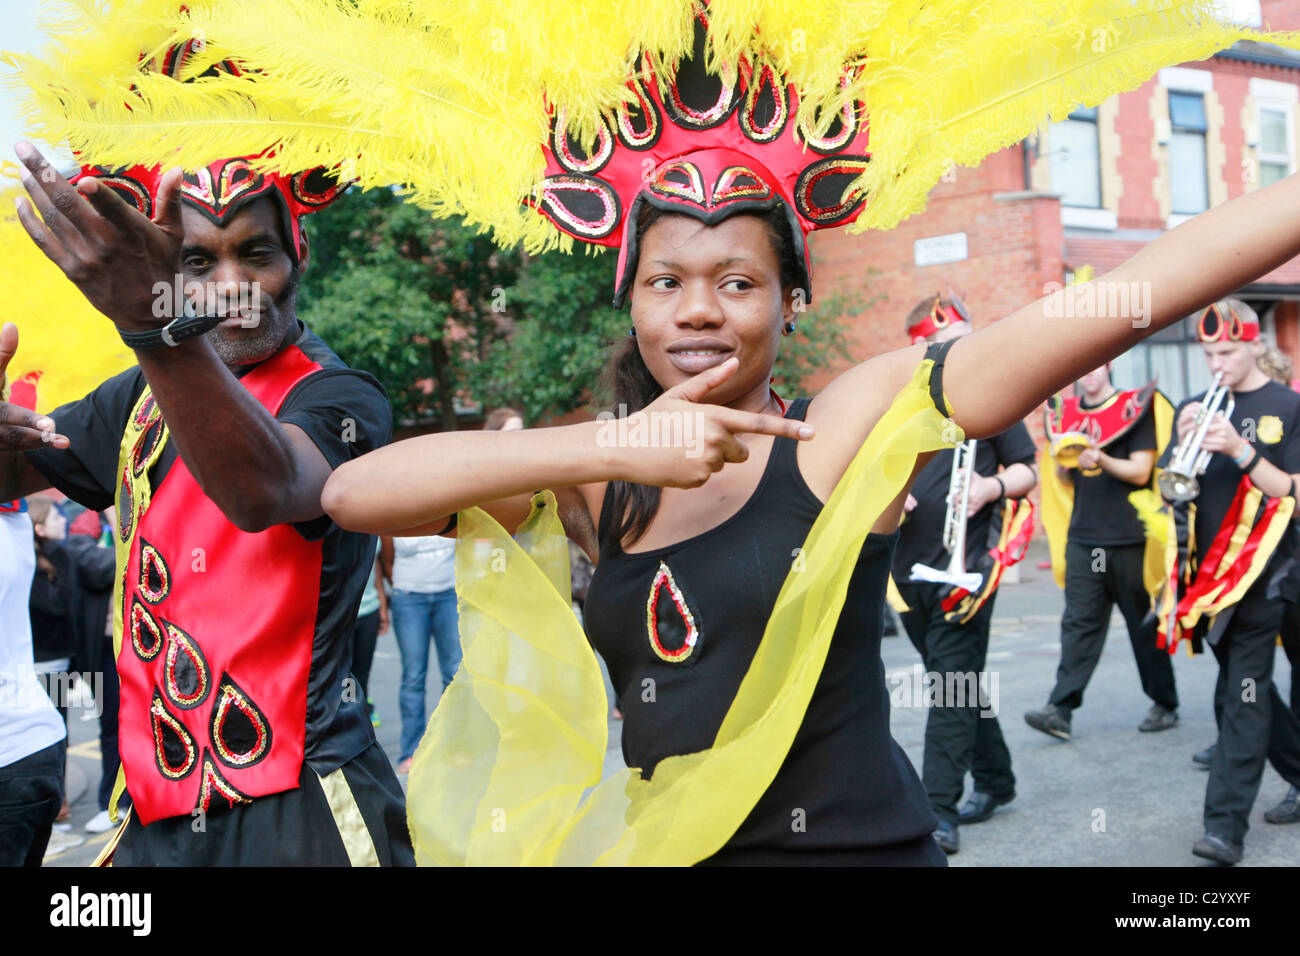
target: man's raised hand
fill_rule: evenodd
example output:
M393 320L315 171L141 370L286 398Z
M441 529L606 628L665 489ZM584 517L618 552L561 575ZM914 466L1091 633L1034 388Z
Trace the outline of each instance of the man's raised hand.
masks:
M179 270L182 230L179 192L181 172L173 169L163 176L155 202L156 216L152 222L97 181L88 177L74 187L29 143L21 142L14 148L21 162L19 175L31 201L17 200L18 216L31 239L77 286L95 308L113 320L123 330L136 331L159 327L153 311L155 283L171 283Z
M706 403L707 396L733 376L740 365L734 356L720 365L702 372L666 391L645 409L628 417L627 435L676 436L681 441L640 443L628 441L631 446L619 453L625 464L626 480L649 485L690 488L701 486L728 462L742 462L748 459L749 450L738 434L765 434L802 440L812 439L814 431L811 425L776 415L744 411Z
M69 438L55 434L55 423L48 416L42 416L20 406L0 401L0 450L15 452L52 446L63 449L69 446ZM17 326L7 322L0 329L0 397L5 394L8 365L16 353L19 339Z

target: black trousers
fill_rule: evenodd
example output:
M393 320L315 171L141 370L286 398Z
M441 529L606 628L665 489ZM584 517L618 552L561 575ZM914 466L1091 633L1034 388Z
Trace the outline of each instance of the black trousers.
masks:
M1281 601L1267 599L1263 587L1250 591L1236 607L1227 628L1213 649L1220 668L1216 692L1216 709L1221 709L1219 742L1211 762L1204 809L1204 829L1240 843L1249 827L1248 816L1259 791L1266 759L1292 786L1300 786L1300 719L1283 701L1272 680L1276 639L1282 622L1283 608Z
M930 708L927 717L922 778L937 818L956 824L958 820L957 804L963 794L966 771L972 772L975 789L998 797L1010 797L1016 788L1010 755L997 718L986 701L968 700L961 702L944 700L941 706ZM920 654L926 670L948 684L950 675L984 673L995 593L969 622L963 625L944 621L941 600L948 587L931 583L899 583L900 593L911 609L900 616L909 637Z
M1300 719L1300 604L1284 603L1283 623L1280 634L1284 650L1291 667L1289 702L1293 713Z
M361 699L367 702L369 677L377 642L379 627L379 611L378 610L358 618L354 627L354 650L351 670L360 685Z
M62 773L63 747L61 742L0 768L0 867L41 866L55 819L59 811L62 797Z
M1084 691L1100 659L1108 631L1112 607L1117 604L1126 623L1143 691L1153 702L1173 711L1179 707L1170 653L1157 647L1154 617L1143 627L1151 603L1143 582L1144 544L1103 548L1066 541L1065 608L1061 626L1062 654L1055 685L1049 697L1049 703L1072 711L1082 705Z

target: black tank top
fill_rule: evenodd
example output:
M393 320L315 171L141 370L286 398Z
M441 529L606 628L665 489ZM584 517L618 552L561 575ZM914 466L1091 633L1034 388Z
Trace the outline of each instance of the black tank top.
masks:
M584 609L588 639L605 660L624 715L622 745L625 761L648 777L662 758L709 748L751 662L783 582L823 505L808 487L798 469L795 439L776 438L758 488L741 509L718 527L665 548L630 555L619 549L602 549ZM897 535L869 534L857 561L841 616L804 720L774 781L724 849L708 862L779 861L786 850L808 863L810 852L841 862L858 850L866 861L881 849L910 842L926 853L936 821L916 772L889 732L890 706L880 651L886 583ZM803 421L809 400L793 401L785 417ZM609 519L607 494L601 522Z

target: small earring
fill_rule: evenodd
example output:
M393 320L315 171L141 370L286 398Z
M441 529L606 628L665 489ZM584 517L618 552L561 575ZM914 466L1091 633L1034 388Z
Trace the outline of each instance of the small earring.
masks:
M633 328L629 328L628 333L629 336L635 337L636 335L636 331L634 327Z
M784 324L782 329L783 335L787 336L793 333L795 329L795 323L792 321Z

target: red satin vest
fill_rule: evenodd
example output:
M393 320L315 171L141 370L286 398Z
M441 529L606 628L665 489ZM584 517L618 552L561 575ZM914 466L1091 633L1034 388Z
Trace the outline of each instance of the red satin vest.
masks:
M155 492L135 527L131 527L130 472L134 467L138 481L160 439L162 424L152 397L144 397L132 417L140 434L121 480L119 536L130 544L123 579L123 626L117 660L121 683L119 751L135 811L142 823L249 800L298 787L303 762L308 679L315 629L322 560L321 543L306 541L291 525L279 525L258 533L241 532L205 495L179 456ZM240 383L274 415L294 386L321 368L296 347L289 347L243 376Z

